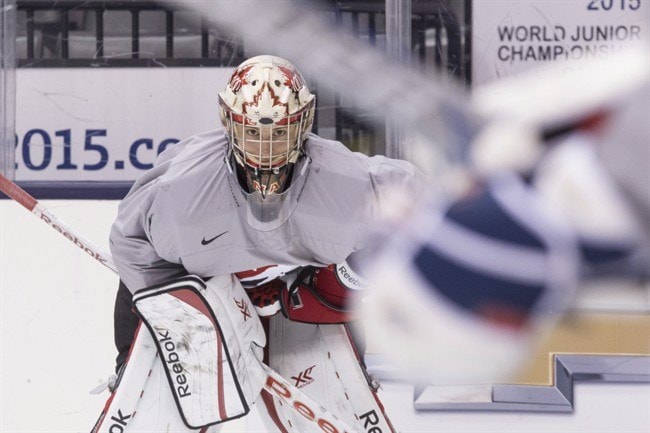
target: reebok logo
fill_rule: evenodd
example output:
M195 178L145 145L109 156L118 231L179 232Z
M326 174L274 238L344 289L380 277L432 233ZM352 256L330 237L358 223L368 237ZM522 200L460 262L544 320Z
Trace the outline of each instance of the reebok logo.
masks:
M117 412L117 416L113 416L109 419L114 422L109 428L108 432L113 433L124 432L126 426L129 419L133 415L126 415L122 414L121 410L119 408Z
M344 433L352 430L344 429L341 425L341 421L335 418L329 420L323 417L323 411L318 406L310 407L313 402L302 402L293 395L287 385L281 382L282 378L278 379L272 376L268 376L266 383L266 389L278 398L288 403L300 414L306 419L317 424L321 431L325 433Z
M204 246L209 244L223 235L229 232L227 231L224 232L212 238L208 239L207 239L204 237L201 242L202 246L203 244Z
M315 365L312 365L312 366L303 371L297 376L292 376L291 378L295 380L295 387L300 388L314 382L314 380L312 376L311 375L312 371L315 367Z
M375 410L371 410L359 416L359 419L364 422L363 428L368 433L382 433L382 429L378 426L380 419Z
M336 265L336 276L339 282L345 287L349 289L356 290L366 289L366 284L363 278L358 275L353 271L347 267L341 264Z
M168 330L157 330L159 347L161 352L164 348L165 357L161 353L161 359L165 362L169 376L174 372L174 380L171 382L175 382L173 390L177 397L181 398L189 396L192 394L185 371L184 363L182 361L176 350L176 345L172 339Z
M97 260L106 266L107 264L105 258L97 252L93 250L92 246L85 245L83 241L78 238L73 234L69 232L63 227L59 226L56 222L56 217L51 217L45 213L41 213L40 217L45 223L49 225L80 248Z

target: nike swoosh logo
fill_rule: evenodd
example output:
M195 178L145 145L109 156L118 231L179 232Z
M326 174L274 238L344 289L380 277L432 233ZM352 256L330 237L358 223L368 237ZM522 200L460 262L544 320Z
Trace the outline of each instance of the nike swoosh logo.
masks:
M203 245L207 245L209 244L223 235L229 232L227 231L226 231L210 239L205 239L205 237L202 239L201 244Z

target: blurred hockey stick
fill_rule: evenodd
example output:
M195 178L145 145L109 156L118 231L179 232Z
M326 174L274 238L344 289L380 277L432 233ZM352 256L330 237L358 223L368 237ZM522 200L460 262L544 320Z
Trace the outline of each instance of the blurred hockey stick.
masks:
M310 398L265 364L260 363L267 375L267 379L264 385L265 390L287 404L301 415L318 426L318 428L328 432L352 433L356 431ZM56 216L41 203L15 183L0 173L0 191L33 213L44 222L82 249L106 267L118 273L111 256L94 243L83 236ZM155 357L152 357L151 362L155 362Z
M452 174L467 167L471 158L470 144L487 124L499 132L496 143L506 141L521 142L557 124L557 119L574 116L584 108L621 90L609 83L625 83L617 74L638 75L634 69L626 69L616 62L591 76L585 75L585 85L577 85L570 79L559 83L554 78L547 83L534 78L520 86L511 85L509 79L505 90L498 84L490 87L471 101L464 88L443 73L427 73L426 77L414 71L391 62L380 52L357 38L329 25L312 10L318 8L319 1L273 0L161 0L174 9L184 9L200 13L204 20L233 30L245 40L247 48L287 58L306 75L315 78L320 86L349 97L375 121L383 124L382 119L389 118L399 124L417 146L409 159L418 165L428 164L426 170L442 169L441 175ZM562 88L563 82L572 82L571 86ZM498 165L500 170L509 160ZM446 195L452 191L440 191Z
M383 125L382 119L391 118L416 139L425 138L429 145L419 150L443 150L448 162L463 162L469 142L480 120L473 115L464 89L449 77L442 74L430 74L426 77L416 72L390 62L382 53L356 38L330 26L307 7L317 2L242 0L195 0L185 1L163 0L174 9L185 9L200 13L205 20L234 30L245 39L247 47L266 53L285 57L297 66L303 74L315 78L320 86L352 98L358 107L373 115L373 119Z

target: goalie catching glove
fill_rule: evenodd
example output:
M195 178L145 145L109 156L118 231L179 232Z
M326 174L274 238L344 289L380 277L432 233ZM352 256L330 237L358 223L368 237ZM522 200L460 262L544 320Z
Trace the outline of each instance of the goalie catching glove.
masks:
M365 280L353 271L347 261L340 264L323 267L308 266L300 268L290 268L286 266L269 266L236 274L245 287L249 286L246 290L260 316L271 316L282 310L283 315L293 321L309 323L345 323L353 320L353 313L348 306L352 297L366 287ZM250 287L253 281L263 281L258 286ZM270 278L274 275L280 275L274 279Z

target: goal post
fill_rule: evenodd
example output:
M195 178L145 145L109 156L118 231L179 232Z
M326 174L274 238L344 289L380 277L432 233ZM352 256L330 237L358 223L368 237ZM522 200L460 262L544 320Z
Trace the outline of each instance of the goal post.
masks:
M15 148L14 144L15 126L15 49L16 27L16 15L15 0L0 0L0 173L13 180L15 172Z

